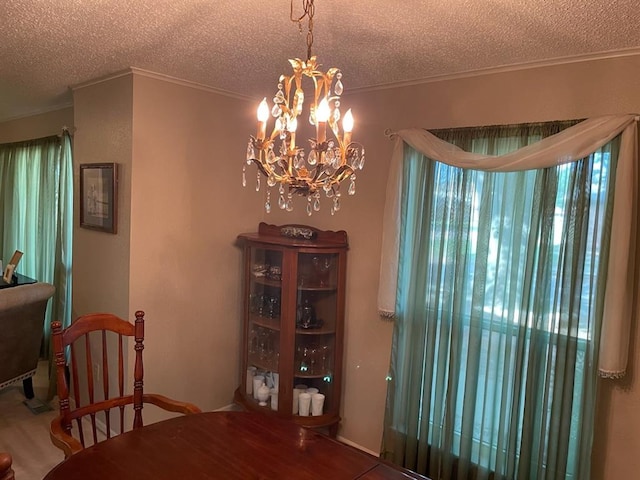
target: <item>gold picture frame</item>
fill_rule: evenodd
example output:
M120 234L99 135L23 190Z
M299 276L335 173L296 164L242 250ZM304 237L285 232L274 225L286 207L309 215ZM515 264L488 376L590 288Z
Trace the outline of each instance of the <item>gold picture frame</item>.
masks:
M117 233L117 199L118 167L117 163L97 163L93 164L80 164L80 227L115 234Z

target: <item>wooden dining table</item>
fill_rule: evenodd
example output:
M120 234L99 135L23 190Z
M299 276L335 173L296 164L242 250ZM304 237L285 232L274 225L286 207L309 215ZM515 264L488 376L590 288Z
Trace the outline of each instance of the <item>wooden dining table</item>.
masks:
M255 412L221 411L176 417L121 434L87 448L65 460L48 473L44 480L93 480L116 479L120 480L169 479L209 480L214 479L280 480L287 479L309 480L324 479L408 480L427 478L384 462L376 457L317 432L276 416Z

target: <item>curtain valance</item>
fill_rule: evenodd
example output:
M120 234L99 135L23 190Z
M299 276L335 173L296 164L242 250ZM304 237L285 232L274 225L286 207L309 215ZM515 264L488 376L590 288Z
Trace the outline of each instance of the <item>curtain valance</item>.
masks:
M588 119L540 141L511 153L497 156L486 156L465 151L438 138L426 130L414 128L393 132L390 136L395 141L388 180L384 216L378 309L381 316L391 318L395 316L403 158L403 151L405 142L426 157L455 167L491 171L511 171L543 168L576 161L586 157L620 134L621 139L616 176L610 251L599 362L601 376L618 377L624 375L627 362L630 326L636 311L634 303L636 287L636 261L637 226L640 202L639 198L637 117L633 115L612 115Z

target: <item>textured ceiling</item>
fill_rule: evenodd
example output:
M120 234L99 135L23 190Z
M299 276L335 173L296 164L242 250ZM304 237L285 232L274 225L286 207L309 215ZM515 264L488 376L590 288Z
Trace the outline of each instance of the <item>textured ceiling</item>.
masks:
M306 57L305 37L289 19L290 0L0 0L0 121L71 104L69 87L135 67L247 96L260 97L273 91L279 75L289 71L287 58ZM314 53L325 67L340 66L346 89L405 83L499 67L533 64L550 60L592 57L607 54L640 54L640 11L637 0L324 0L316 0ZM295 11L300 12L302 0L294 0Z

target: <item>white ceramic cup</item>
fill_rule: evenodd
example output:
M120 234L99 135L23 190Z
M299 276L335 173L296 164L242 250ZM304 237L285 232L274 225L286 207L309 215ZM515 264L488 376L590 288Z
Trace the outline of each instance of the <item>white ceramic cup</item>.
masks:
M253 378L253 397L256 401L258 398L258 390L264 383L265 377L262 375L255 375Z
M298 414L299 408L299 396L300 394L305 392L306 390L306 385L305 388L299 388L299 386L296 386L293 391L293 404L292 411L293 415Z
M311 395L305 392L299 394L299 415L302 416L309 416L311 399Z
M325 398L325 395L320 393L316 393L311 396L311 412L313 416L319 416L323 414L323 406Z
M311 388L307 388L306 392L312 395L318 393L319 393L319 389L318 389L314 387L309 387Z

